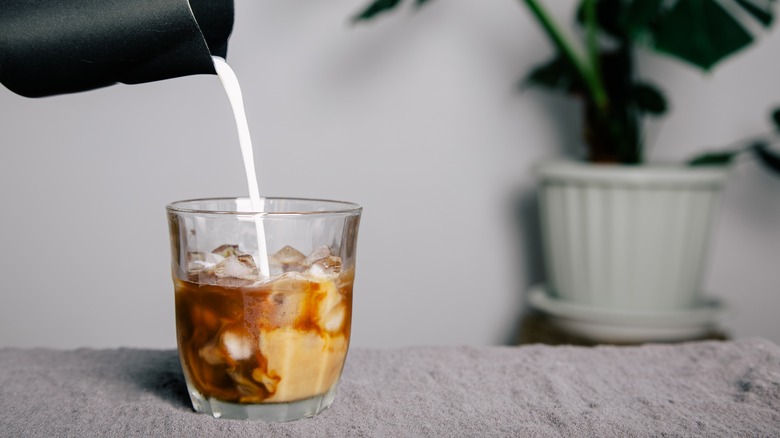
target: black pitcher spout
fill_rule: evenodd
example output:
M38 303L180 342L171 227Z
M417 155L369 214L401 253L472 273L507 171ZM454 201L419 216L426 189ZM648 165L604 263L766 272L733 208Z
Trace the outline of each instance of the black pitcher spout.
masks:
M228 40L232 30L234 18L234 0L3 0L0 4L0 82L12 91L25 97L39 97L90 90L118 83L135 84L197 74L215 74L211 55L226 57Z

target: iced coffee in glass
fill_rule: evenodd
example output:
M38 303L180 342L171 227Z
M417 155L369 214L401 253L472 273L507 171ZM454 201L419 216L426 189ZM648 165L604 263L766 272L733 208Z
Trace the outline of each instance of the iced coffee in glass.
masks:
M316 415L332 403L347 353L350 338L353 284L355 276L356 242L361 210L357 204L334 201L298 199L263 198L259 207L243 197L174 202L167 207L171 241L178 349L187 386L194 409L217 417L285 421Z

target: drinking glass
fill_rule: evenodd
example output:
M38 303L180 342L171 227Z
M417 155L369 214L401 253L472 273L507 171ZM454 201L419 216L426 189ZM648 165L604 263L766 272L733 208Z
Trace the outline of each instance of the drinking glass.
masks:
M252 419L271 421L289 421L318 414L332 403L348 350L351 328L352 294L355 275L356 243L362 207L353 203L314 199L264 198L253 202L247 198L215 198L174 202L167 206L171 245L178 349L188 391L195 411L210 414L217 418Z

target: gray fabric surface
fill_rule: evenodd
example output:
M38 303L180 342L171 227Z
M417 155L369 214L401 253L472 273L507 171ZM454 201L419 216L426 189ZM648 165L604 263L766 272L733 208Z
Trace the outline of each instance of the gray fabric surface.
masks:
M226 436L233 437L290 436L400 436L596 436L600 437L645 436L780 436L780 347L765 340L754 339L741 341L597 348L530 346L520 347L445 347L380 350L352 349L334 405L315 418L276 424L218 419L192 412L175 351L150 350L77 350L73 351L0 349L0 437Z

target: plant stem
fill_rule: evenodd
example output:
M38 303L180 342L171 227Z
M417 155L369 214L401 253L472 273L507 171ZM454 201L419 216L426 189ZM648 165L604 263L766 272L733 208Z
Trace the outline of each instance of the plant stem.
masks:
M602 115L606 112L607 98L605 90L598 73L598 52L596 44L595 0L587 0L586 8L592 10L585 15L590 16L587 24L589 49L585 59L577 52L572 44L549 13L538 0L524 0L528 7L561 54L572 64L582 79L588 90L591 98L596 107Z
M586 42L586 55L589 62L596 80L600 82L601 74L600 56L598 48L598 27L596 11L596 0L585 0L584 6Z

